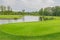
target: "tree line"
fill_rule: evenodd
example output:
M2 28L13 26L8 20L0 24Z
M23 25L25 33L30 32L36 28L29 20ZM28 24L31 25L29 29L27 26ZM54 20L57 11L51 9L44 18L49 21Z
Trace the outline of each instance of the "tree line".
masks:
M60 16L60 6L50 7L42 8L38 11L32 12L25 12L25 10L19 11L18 12L14 11L13 10L10 6L6 6L0 5L0 15L35 15L48 16Z
M56 6L55 7L51 7L41 8L39 11L40 16L41 15L50 16L60 16L60 6Z

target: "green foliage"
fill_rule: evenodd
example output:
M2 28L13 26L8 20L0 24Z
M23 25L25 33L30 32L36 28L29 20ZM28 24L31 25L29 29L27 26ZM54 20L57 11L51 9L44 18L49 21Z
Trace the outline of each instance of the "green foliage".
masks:
M44 14L43 8L42 7L39 11L39 14L42 15Z
M57 6L53 7L48 7L44 8L44 12L43 10L42 12L43 8L41 9L40 9L39 13L40 15L51 16L60 16L60 6Z

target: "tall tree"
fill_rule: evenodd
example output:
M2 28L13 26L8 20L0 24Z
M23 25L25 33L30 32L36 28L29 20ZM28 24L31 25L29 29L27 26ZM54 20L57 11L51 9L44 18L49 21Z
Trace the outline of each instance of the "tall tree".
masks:
M43 9L42 7L39 11L39 15L43 15L44 14Z
M43 16L39 18L41 19L39 20L43 21L44 19L44 9L42 7L39 11L39 15Z
M46 7L48 8L44 8L44 15L48 16L52 16L52 8L50 7Z
M1 4L0 9L2 12L6 10L6 7L2 5Z
M25 15L25 10L22 10L22 14Z
M12 9L9 5L7 8L8 11L11 11Z
M12 10L13 9L9 6L7 6L7 14L11 14Z
M6 6L1 5L0 8L1 14L4 14L6 10Z

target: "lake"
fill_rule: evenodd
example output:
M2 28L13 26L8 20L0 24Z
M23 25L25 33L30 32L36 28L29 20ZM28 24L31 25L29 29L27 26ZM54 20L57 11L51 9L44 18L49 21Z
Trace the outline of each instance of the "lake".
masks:
M16 19L0 19L0 24L4 24L11 23L22 22L32 22L39 21L39 16L25 16L22 18L14 20Z

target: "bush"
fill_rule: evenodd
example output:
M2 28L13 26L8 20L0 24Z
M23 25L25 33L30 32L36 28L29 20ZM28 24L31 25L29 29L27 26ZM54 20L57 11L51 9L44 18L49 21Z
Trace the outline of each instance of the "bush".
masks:
M14 20L17 20L19 18L14 18Z
M49 18L47 17L42 19L47 20L53 20L55 18L51 17Z

